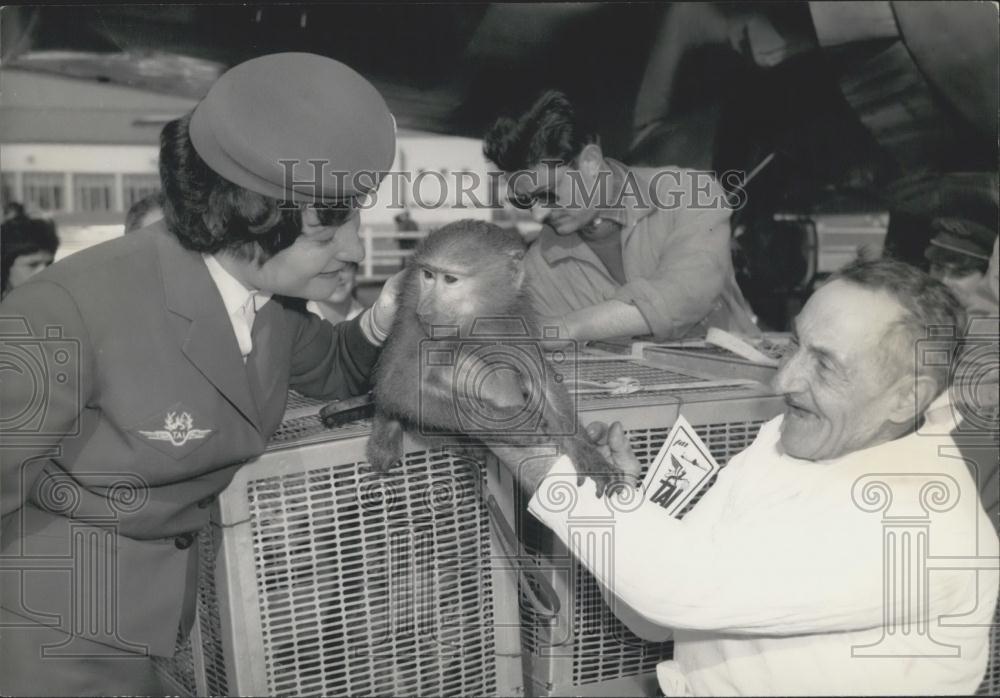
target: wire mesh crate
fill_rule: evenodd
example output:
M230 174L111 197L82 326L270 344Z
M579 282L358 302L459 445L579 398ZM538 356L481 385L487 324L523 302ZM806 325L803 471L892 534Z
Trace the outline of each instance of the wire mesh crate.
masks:
M407 441L403 466L386 475L372 473L364 460L368 426L360 422L329 430L315 416L320 404L292 395L283 422L263 456L240 469L230 486L219 497L215 524L201 534L202 561L197 625L172 660L159 662L159 668L179 692L202 695L523 695L515 565L507 563L493 529L484 499L491 496L511 521L514 486L506 473L444 451L427 451Z
M653 642L639 639L614 613L605 602L599 584L582 565L575 561L557 538L529 515L521 515L518 523L523 542L532 555L537 568L554 587L560 600L560 611L554 618L539 612L528 602L523 585L521 615L526 690L534 696L563 696L654 695L656 691L655 666L673 655L672 641ZM783 401L755 386L735 381L729 387L690 371L651 365L624 356L605 362L597 361L606 380L622 375L643 376L643 381L678 384L672 390L584 399L580 401L583 421L623 422L633 450L646 470L661 447L679 413L685 416L721 465L752 442L762 424L782 411Z

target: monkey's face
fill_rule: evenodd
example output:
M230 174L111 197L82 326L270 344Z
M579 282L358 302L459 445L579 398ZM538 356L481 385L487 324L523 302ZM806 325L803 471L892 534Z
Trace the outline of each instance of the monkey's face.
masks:
M482 288L482 282L473 275L452 269L424 266L417 270L419 287L419 298L416 310L417 317L430 336L433 325L457 325L466 326L476 315L479 308L479 299L489 290Z

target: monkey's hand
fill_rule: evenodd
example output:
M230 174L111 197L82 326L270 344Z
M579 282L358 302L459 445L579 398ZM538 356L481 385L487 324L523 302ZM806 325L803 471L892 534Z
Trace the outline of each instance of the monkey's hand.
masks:
M586 438L573 438L567 445L567 451L574 463L578 474L578 484L582 486L587 476L595 481L598 498L619 487L634 486L641 466L632 453L621 426L618 422L608 428L598 422L585 429Z
M398 421L387 417L383 412L376 411L372 425L372 429L366 451L366 457L369 463L376 472L385 472L400 462L403 455L403 448L402 444L403 434L402 424Z
M609 426L601 422L594 421L586 426L585 433L588 439L598 450L603 456L616 466L629 481L638 486L642 469L642 465L632 451L629 441L620 422L616 421Z

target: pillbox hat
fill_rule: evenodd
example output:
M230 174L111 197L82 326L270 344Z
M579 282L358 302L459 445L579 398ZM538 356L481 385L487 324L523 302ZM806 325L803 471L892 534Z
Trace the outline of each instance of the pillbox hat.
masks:
M271 198L311 203L332 202L368 193L391 166L395 155L395 122L382 96L368 81L351 68L331 58L309 53L292 52L265 55L234 66L219 78L193 112L188 131L195 150L212 170L232 183Z

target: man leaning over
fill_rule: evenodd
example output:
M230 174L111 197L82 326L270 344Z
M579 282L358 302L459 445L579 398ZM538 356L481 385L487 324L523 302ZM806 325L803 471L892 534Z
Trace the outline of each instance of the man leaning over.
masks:
M673 168L630 168L604 155L595 137L581 129L570 103L560 92L547 92L520 119L500 118L484 138L484 155L508 175L508 191L513 205L531 209L534 218L547 224L525 258L527 289L538 311L560 325L566 336L582 341L619 336L652 335L664 339L703 335L708 327L755 333L753 316L735 281L730 252L730 210L723 190L709 173Z

